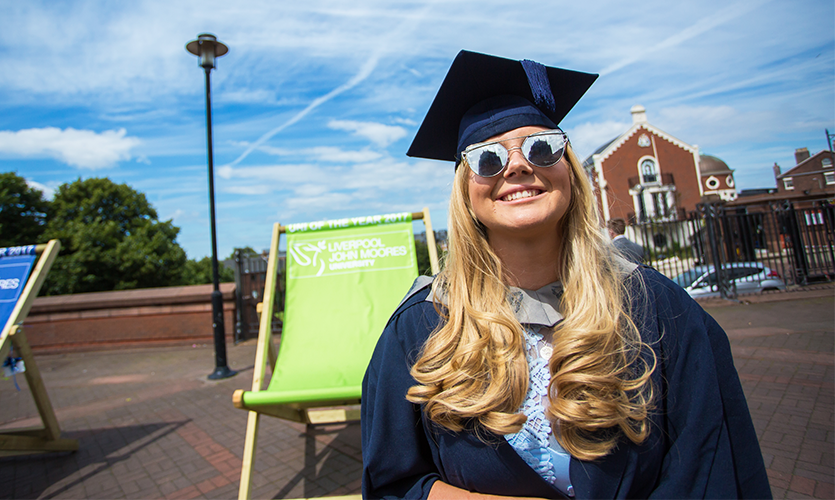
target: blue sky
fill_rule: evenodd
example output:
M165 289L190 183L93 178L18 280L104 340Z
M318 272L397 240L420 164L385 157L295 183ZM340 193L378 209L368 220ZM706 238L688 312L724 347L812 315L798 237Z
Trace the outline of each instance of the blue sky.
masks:
M650 123L724 161L734 170L738 189L775 186L771 165L794 166L794 149L805 146L814 153L826 148L825 127L835 133L835 4L830 0L756 0L533 2L517 3L488 0L446 0L434 2L351 1L202 1L62 2L0 0L0 171L15 171L48 195L59 185L79 178L106 177L144 192L161 217L182 228L178 240L192 259L210 254L203 72L183 46L202 32L213 33L231 49L212 74L215 169L219 255L224 258L235 246L268 247L272 222L290 223L431 208L435 228L446 228L446 209L453 171L452 164L407 158L404 153L456 53L464 49L602 74L591 90L562 123L581 159L630 127L632 105L645 105Z

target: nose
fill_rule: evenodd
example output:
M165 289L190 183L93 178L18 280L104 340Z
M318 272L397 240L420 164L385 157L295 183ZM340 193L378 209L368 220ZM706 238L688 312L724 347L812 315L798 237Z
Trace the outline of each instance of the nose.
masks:
M508 163L506 168L503 173L503 176L507 178L517 175L523 175L532 173L533 169L525 157L522 151L522 147L515 147L507 148L508 154Z

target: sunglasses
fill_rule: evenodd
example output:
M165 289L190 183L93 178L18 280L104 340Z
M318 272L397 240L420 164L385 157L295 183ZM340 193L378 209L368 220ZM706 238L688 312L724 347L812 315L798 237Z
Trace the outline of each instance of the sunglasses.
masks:
M535 166L544 168L554 166L563 156L568 139L565 133L559 129L555 129L524 136L511 138L500 141L474 144L466 148L463 153L471 170L476 174L482 177L492 177L501 173L507 166L511 150L520 149L527 162ZM507 148L500 143L519 138L524 138L522 145L518 147Z

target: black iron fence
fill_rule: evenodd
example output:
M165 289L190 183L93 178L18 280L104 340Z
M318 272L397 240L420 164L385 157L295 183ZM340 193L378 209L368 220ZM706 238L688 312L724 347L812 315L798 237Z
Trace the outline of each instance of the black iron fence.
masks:
M741 213L718 205L705 205L682 220L667 222L646 222L629 226L628 236L644 246L647 263L671 278L681 277L678 281L683 285L690 283L687 279L703 277L701 284L708 292L727 298L733 298L746 291L762 291L750 286L755 280L764 283L766 287L779 288L779 284L803 286L820 282L831 282L835 277L835 207L829 206L795 210L790 204L762 208L760 212Z
M234 341L239 342L248 339L257 338L260 325L260 319L257 308L263 297L266 282L267 270L267 255L257 255L245 254L240 250L236 250L234 258L237 308ZM279 262L278 279L276 285L274 312L275 317L272 323L273 334L280 334L282 326L285 296L284 291L285 287L284 272L285 259L283 255L279 255Z

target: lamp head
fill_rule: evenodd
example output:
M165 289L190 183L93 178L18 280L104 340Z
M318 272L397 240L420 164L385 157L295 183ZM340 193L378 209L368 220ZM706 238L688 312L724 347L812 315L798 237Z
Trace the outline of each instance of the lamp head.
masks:
M199 34L197 40L190 41L186 46L186 50L192 54L198 56L198 65L207 70L215 69L215 59L224 55L228 52L228 47L217 40L216 36L207 33Z

